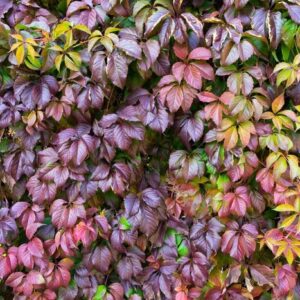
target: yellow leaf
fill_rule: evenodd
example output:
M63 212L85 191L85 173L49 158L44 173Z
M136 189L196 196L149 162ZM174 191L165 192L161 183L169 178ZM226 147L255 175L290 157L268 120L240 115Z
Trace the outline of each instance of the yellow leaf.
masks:
M18 65L21 65L23 63L25 54L25 50L23 45L21 45L21 46L17 48L16 53L16 58Z
M28 55L34 58L34 57L38 57L39 55L31 45L27 45L27 47Z
M280 225L280 228L285 228L291 225L295 220L297 216L297 214L294 214L290 216L283 220Z
M284 253L285 258L286 256L287 262L291 265L293 263L294 257L293 253L289 247Z
M281 131L282 127L282 123L280 117L276 116L272 118L272 121L274 125L277 129L279 131Z
M103 34L108 35L110 33L118 32L120 29L115 27L108 27L105 31L105 33Z
M91 32L89 28L83 24L78 24L74 26L73 29L75 29L79 30L88 34L91 34Z
M279 179L283 173L287 170L287 163L285 158L283 157L281 157L274 163L273 172L275 179Z
M11 36L17 40L22 42L23 40L23 36L19 34L11 34Z
M293 206L289 204L282 204L273 209L276 211L281 212L294 212L295 210L294 206Z
M56 56L55 61L55 65L57 70L60 71L60 67L62 62L63 56L63 54L59 54L61 55Z
M27 38L26 41L27 44L32 44L30 45L38 46L38 45L33 38Z
M275 163L282 154L281 152L271 152L268 156L266 160L266 167L269 168Z
M22 45L22 42L17 42L13 44L10 49L11 53L13 51L21 45Z
M55 45L51 47L48 49L59 52L63 52L64 51L63 48L59 47L61 46Z
M53 31L53 38L55 39L67 32L70 28L71 26L70 22L66 21L63 22L57 25Z
M72 51L70 52L68 52L67 55L70 56L70 57L74 63L77 67L80 67L81 63L81 57L79 53Z
M95 45L100 39L100 37L93 37L95 38L91 38L88 43L88 51L91 52L91 51Z
M65 56L64 59L65 64L67 68L73 71L79 71L79 67L76 66L71 59L67 56Z
M286 249L286 244L284 245L279 246L277 250L276 255L275 257L278 258Z
M299 175L299 170L298 161L298 157L294 155L288 155L287 157L289 165L290 171L290 176L293 181L296 177L300 176Z
M102 37L100 41L102 45L106 48L107 51L111 53L113 51L113 47L114 47L113 43L111 39L105 36L103 37Z
M66 42L64 48L65 50L72 46L74 43L73 38L73 34L71 30L69 31L65 34L66 40Z

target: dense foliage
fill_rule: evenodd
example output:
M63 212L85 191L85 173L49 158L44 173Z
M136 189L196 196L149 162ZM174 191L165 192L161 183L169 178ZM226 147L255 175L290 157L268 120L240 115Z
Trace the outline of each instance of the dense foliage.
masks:
M248 299L300 299L300 181L299 153L300 145L300 0L294 0L192 0L0 0L0 269L0 295L5 299L64 300L83 299L104 300L177 299L237 300Z

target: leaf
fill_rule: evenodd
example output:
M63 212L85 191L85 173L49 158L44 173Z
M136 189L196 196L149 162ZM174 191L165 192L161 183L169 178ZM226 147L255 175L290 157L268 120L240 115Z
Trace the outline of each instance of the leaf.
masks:
M16 51L16 57L18 65L21 65L23 63L25 55L25 49L23 45L22 45L18 47Z
M300 6L298 5L291 5L287 3L283 3L285 7L286 7L288 11L290 16L295 23L300 24Z
M64 62L67 68L73 71L79 71L79 67L66 55L64 57Z
M292 205L288 204L282 204L273 209L276 211L281 212L294 212L295 210L295 209Z
M109 57L108 60L106 70L109 79L111 80L113 84L122 89L125 85L128 71L128 65L126 60L125 57L115 50Z
M280 94L279 96L275 98L275 99L272 103L272 110L274 113L275 114L281 110L284 105L285 101L284 100L284 94Z
M196 48L191 51L188 57L189 60L209 60L212 56L211 51L209 49L201 47L197 48Z
M228 42L223 49L221 56L221 64L227 66L232 64L236 62L239 58L239 53L238 46L236 45L232 42Z
M123 215L120 219L119 223L121 224L121 229L124 230L129 230L133 227L132 226L127 219L126 219Z
M288 155L287 157L290 170L290 176L292 180L293 180L298 177L299 177L300 174L299 163L297 156L293 155Z
M103 300L105 295L107 291L107 289L105 285L99 285L97 288L96 292L93 297L93 300Z
M250 272L252 277L258 284L260 286L268 285L272 287L274 286L274 282L275 278L273 273L274 271L270 268L268 266L256 264L250 266Z
M55 59L55 66L58 71L60 71L60 69L63 57L63 54L59 54L61 55L57 55Z
M145 28L145 35L149 36L164 19L169 15L169 11L167 9L161 8L160 8L150 16L151 17L147 20Z
M53 38L56 39L67 32L70 29L71 25L68 21L65 21L57 25L53 31Z
M236 145L238 141L238 132L235 126L231 126L224 134L224 145L227 150L233 149Z
M295 220L297 216L297 214L294 214L286 218L280 223L280 227L278 228L284 228L288 227L293 224L293 223Z
M136 41L121 39L116 45L119 49L123 50L126 54L127 55L137 59L141 59L142 57L142 50Z

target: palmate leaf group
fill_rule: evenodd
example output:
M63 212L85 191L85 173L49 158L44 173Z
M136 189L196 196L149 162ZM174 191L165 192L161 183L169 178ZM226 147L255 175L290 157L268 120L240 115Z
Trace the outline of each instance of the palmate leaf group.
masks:
M234 300L300 299L299 263L300 253L300 133L300 4L298 0L280 1L232 0L211 1L205 0L1 0L0 5L0 295L5 299L53 300L57 299L130 300L176 299Z

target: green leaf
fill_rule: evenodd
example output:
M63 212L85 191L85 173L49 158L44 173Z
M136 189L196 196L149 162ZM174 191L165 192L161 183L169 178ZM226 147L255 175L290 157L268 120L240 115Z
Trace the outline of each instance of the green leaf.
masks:
M121 224L121 229L124 230L129 230L133 227L132 226L127 219L123 216L122 216L119 221L120 226Z
M217 180L217 186L218 190L224 191L223 190L225 189L225 185L230 182L230 178L225 174L220 174Z
M2 138L0 141L0 153L4 153L8 151L9 149L9 142L8 138Z
M282 39L285 44L289 50L290 49L293 48L294 44L294 39L297 32L298 26L291 20L287 20L284 24L282 28Z
M185 241L181 242L179 246L177 248L178 255L181 257L188 256L189 252L189 250L187 246L186 246L184 242Z
M93 296L93 300L103 300L104 297L107 291L107 289L105 285L99 285L97 288L95 295Z
M283 82L289 79L289 77L291 77L293 70L291 69L285 69L281 71L280 71L277 76L276 83L277 86L280 86L282 82Z

